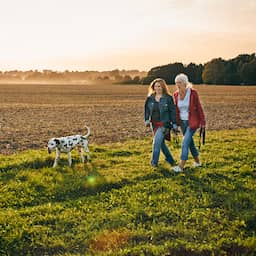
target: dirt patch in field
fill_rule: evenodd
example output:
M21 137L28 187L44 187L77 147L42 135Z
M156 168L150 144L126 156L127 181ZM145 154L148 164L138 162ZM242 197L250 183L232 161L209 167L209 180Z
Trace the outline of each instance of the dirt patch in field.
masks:
M9 154L27 149L45 148L48 140L53 137L57 137L75 134L84 134L86 130L83 125L87 124L91 129L91 135L89 138L90 143L95 143L99 144L113 142L122 141L130 139L143 138L150 135L149 131L145 128L143 119L144 103L147 92L147 86L137 85L82 85L66 84L62 85L42 84L38 85L32 84L0 84L0 154ZM255 113L256 105L256 86L245 87L241 86L210 86L200 85L195 87L198 91L205 111L207 122L207 129L211 130L228 129L235 129L243 127L251 127L256 125ZM175 86L169 86L172 93L175 89Z
M90 248L94 251L103 251L116 250L120 248L126 244L130 238L130 232L126 230L121 231L119 230L117 231L106 231L100 234L91 241Z

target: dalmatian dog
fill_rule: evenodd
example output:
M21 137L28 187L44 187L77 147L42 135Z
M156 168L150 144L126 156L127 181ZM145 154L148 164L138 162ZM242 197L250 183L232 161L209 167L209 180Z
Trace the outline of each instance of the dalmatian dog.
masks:
M88 142L87 138L89 137L90 133L90 129L88 126L84 126L87 128L87 134L85 135L75 135L64 137L55 138L51 138L48 142L48 151L49 155L53 150L56 150L56 155L53 167L56 167L60 158L60 154L63 153L67 153L68 155L68 161L70 167L72 165L71 152L75 147L77 148L82 162L83 164L85 159L84 156L84 150L87 154L87 160L90 160L90 154L88 146Z

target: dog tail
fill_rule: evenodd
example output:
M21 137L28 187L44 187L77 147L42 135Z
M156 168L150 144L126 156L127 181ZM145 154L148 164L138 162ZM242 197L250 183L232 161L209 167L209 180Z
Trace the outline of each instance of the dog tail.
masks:
M90 127L89 127L85 125L85 126L87 130L87 134L82 137L85 137L87 139L89 137L90 133Z

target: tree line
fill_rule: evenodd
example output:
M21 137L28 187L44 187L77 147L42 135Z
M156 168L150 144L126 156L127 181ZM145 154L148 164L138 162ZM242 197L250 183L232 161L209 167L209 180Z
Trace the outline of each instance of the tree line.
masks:
M69 82L70 81L101 81L113 83L130 84L148 84L156 78L159 77L165 79L168 84L173 84L177 74L182 73L187 74L191 82L195 84L214 84L237 85L245 85L256 84L256 58L255 53L251 54L241 54L234 58L227 60L220 58L215 58L204 64L199 64L191 63L187 65L177 62L151 68L148 72L136 70L121 70L117 69L109 71L68 71L61 72L49 70L37 71L39 70L19 71L17 70L0 72L0 80L23 81L39 81L52 80Z
M147 72L143 71L135 70L121 70L117 69L109 71L66 71L62 72L50 70L45 70L40 71L38 70L18 71L20 70L4 71L0 71L0 80L5 81L5 80L12 81L45 81L49 80L54 81L101 81L115 83L131 83L136 84L141 82L141 79L147 75Z
M220 58L216 58L204 64L205 65L191 63L187 65L180 63L171 63L166 65L154 67L148 72L147 76L140 80L142 84L148 84L156 78L159 77L165 79L168 84L174 84L175 76L180 73L184 73L187 74L191 82L195 84L214 84L237 85L249 85L256 84L256 58L255 53L252 54L241 54L234 58L227 60Z

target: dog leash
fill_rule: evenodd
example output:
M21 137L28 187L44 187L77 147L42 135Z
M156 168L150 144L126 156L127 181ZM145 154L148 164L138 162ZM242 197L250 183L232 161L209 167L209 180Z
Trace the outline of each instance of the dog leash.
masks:
M172 139L173 137L172 141L173 139L174 148L179 148L180 146L180 142L179 135L180 131L178 130L176 130L172 129L173 136Z
M201 127L200 126L199 137L199 146L198 146L200 150L201 146L201 142L204 146L205 144L206 131L205 128Z

